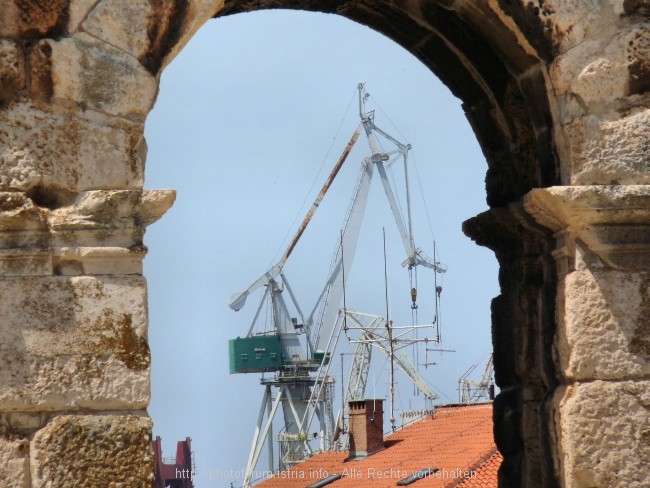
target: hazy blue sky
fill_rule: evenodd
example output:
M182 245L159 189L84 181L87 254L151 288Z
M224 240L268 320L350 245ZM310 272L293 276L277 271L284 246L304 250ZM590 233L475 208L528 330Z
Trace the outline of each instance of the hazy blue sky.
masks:
M358 123L356 85L364 81L371 96L368 108L377 108L376 124L403 141L411 143L418 171L411 180L417 212L416 241L430 253L434 236L440 260L450 268L442 280L442 347L458 352L429 356L437 364L421 371L445 403L458 401L458 378L473 364L479 362L477 378L491 349L489 301L498 294L497 267L491 251L478 247L461 233L462 221L486 210L484 183L486 163L459 103L421 63L392 41L373 31L338 16L288 11L268 11L209 21L164 72L159 97L146 125L148 149L146 188L175 188L179 194L170 212L148 230L144 241L150 249L144 266L149 288L150 342L152 357L152 400L149 411L154 421L154 435L162 436L165 456L174 452L176 441L191 436L198 470L241 471L245 466L262 395L258 375L230 375L228 369L228 340L246 334L257 305L257 296L251 297L245 309L235 314L226 304L232 292L244 290L276 261L306 209ZM396 321L410 319L408 273L399 267L403 254L379 180L375 180L354 266L349 275L348 306L356 310L384 314L382 227L386 227L392 310ZM310 309L324 281L366 144L362 140L342 171L285 270L305 309ZM196 488L240 486L242 481L222 478L195 480ZM387 380L377 371L369 380L372 396L387 397ZM417 408L409 399L412 389L404 379L398 379L400 409ZM421 293L420 322L429 322L433 315ZM340 360L337 356L331 373L340 378ZM421 270L420 282L433 276Z

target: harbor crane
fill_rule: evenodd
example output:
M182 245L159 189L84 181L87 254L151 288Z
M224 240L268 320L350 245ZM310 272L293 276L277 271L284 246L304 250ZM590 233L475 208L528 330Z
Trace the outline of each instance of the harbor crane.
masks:
M230 373L273 373L272 377L262 376L264 392L243 481L244 488L251 485L253 472L266 445L270 468L274 469L273 422L278 410L282 406L283 426L277 434L280 444L279 469L285 469L311 455L313 451L311 444L312 437L319 437L321 450L333 449L335 424L333 411L334 379L328 372L340 335L339 309L344 293L344 276L351 271L373 175L377 172L380 178L407 256L402 265L411 269L422 265L439 273L446 272L446 267L425 254L414 242L408 181L408 154L411 146L402 143L375 125L374 112L366 110L365 104L368 97L363 84L358 84L360 122L280 260L242 292L231 295L228 304L235 311L242 309L250 295L263 288L263 296L247 335L229 341ZM309 314L304 314L284 272L284 267L353 147L363 133L370 147L370 155L362 160L355 189L344 223L340 240L325 283ZM386 170L398 161L402 161L406 185L407 215L402 215ZM272 329L255 332L264 305L270 301ZM320 430L315 436L309 434L315 416L320 424ZM378 139L393 148L387 151L381 150ZM286 293L295 312L293 317L285 299ZM403 360L403 370L414 369ZM366 332L371 341L375 332L370 329Z

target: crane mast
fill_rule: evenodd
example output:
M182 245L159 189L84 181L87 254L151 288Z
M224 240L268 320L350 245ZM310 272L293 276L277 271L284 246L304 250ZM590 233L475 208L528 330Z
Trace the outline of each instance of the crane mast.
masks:
M376 170L380 178L406 254L403 266L411 268L422 265L438 272L446 272L445 266L425 255L414 243L407 164L410 145L403 144L375 125L373 112L366 112L365 103L368 97L363 84L359 84L359 115L361 120L280 260L263 274L244 291L231 295L228 304L235 312L243 308L249 296L260 288L265 287L262 303L268 299L271 303L273 329L255 334L254 329L262 308L261 303L246 337L229 340L230 373L273 373L272 377L261 377L264 393L244 478L244 487L250 486L254 469L262 454L263 446L267 445L270 469L274 464L275 454L273 450L273 420L281 405L285 423L276 437L280 440L279 469L285 469L313 453L308 433L315 416L319 421L320 449L332 449L335 425L332 406L335 380L329 374L331 359L340 335L339 310L344 291L343 275L351 270L373 176ZM284 273L284 267L362 132L366 137L371 154L362 160L356 187L345 220L340 242L324 285L309 315L305 317ZM386 171L398 159L403 160L405 174L407 207L406 219L401 213ZM394 363L426 393L428 388L405 355L400 355ZM367 366L360 355L357 368L356 395L367 380ZM376 326L364 332L366 345L357 348L367 350L367 344L381 341ZM386 152L380 149L378 136L386 140L396 148ZM286 290L298 317L292 317L284 297Z

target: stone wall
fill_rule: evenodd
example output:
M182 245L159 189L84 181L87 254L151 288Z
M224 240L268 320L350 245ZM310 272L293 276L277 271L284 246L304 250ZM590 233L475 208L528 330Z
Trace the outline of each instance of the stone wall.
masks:
M77 1L17 2L1 0L0 9L0 295L0 484L13 487L116 486L149 486L153 481L153 455L151 451L151 422L146 413L150 392L146 280L142 277L143 237L146 226L158 219L173 204L174 191L143 191L146 145L143 135L144 121L156 98L159 66L177 43L182 24L173 25L174 8L147 2Z
M643 486L650 477L650 73L650 3L646 0L414 0L51 0L40 2L0 0L0 482L9 487L150 486L152 482L151 423L145 412L149 399L146 284L142 276L143 234L173 203L174 191L144 191L144 121L156 98L160 72L209 17L265 8L300 8L340 14L384 33L421 59L461 100L487 160L486 191L490 210L465 222L464 229L476 241L493 249L499 259L501 294L492 302L495 373L501 392L495 403L495 439L505 458L500 473L500 486L555 486L578 487Z

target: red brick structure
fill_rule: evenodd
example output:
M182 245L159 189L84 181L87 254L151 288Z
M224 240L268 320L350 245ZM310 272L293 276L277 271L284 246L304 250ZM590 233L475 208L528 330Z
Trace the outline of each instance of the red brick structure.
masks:
M353 401L349 403L350 454L350 459L366 457L379 451L384 449L383 428L383 400L366 399L366 400Z

